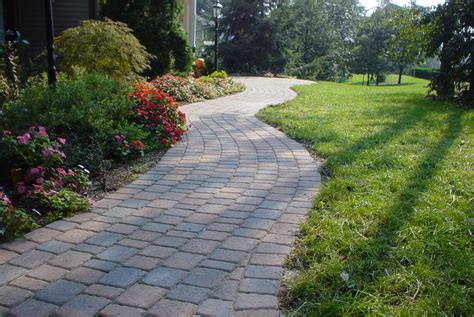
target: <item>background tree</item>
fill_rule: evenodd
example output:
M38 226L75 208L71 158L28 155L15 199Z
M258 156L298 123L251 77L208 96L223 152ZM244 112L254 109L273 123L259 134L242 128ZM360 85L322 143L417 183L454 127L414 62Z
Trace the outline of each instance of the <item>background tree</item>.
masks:
M223 60L222 64L225 69L233 72L254 73L269 70L276 70L281 69L284 62L281 56L281 51L276 36L276 28L269 16L268 8L263 0L232 0L228 5L224 7L223 18L221 22L221 26L222 42L219 47L220 53ZM275 6L277 2L271 2L269 4Z
M185 34L180 21L182 13L182 1L176 0L162 0L158 1L150 0L104 0L101 6L101 15L108 18L126 23L133 29L136 36L145 47L156 57L151 63L151 70L149 75L153 76L162 74L174 69L180 72L189 72L191 68L192 58L192 52L187 42Z
M355 27L359 18L360 8L355 0L328 0L324 1L310 0L297 0L286 2L274 12L278 21L278 35L283 43L285 58L288 62L286 69L289 74L308 79L316 79L335 80L339 78L345 78L348 74L348 68L352 50Z
M391 12L390 27L391 25L392 38L390 42L390 57L394 64L398 64L398 84L401 84L402 75L405 67L413 64L422 58L423 51L426 47L426 35L425 35L427 27L421 23L423 16L426 11L423 7L414 5L410 7L400 7L395 9Z
M428 14L425 21L430 26L429 39L429 44L427 50L428 57L438 55L441 63L439 77L432 81L431 86L441 98L450 98L454 96L456 83L468 99L474 100L474 13L474 1L448 0L445 4L437 6L436 10ZM469 83L469 90L465 87L461 87L465 82Z
M392 69L389 57L389 47L392 36L392 31L389 20L391 5L378 8L373 12L371 16L363 18L358 28L356 40L356 47L354 51L353 70L356 72L367 73L367 85L370 85L370 78L375 78L376 84L384 80L384 74Z

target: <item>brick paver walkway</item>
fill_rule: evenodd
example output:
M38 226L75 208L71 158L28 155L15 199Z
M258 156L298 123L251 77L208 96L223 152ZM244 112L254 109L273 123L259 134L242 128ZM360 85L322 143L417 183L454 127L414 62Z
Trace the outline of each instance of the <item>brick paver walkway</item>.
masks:
M248 88L244 93L183 107L193 126L185 139L167 152L158 165L138 180L100 201L92 211L50 224L27 235L26 239L19 239L3 244L0 249L0 312L20 316L92 316L99 313L109 316L141 316L147 313L156 316L278 316L278 294L283 261L290 251L298 225L307 212L320 180L317 165L303 147L280 132L256 119L253 114L263 106L282 102L296 96L288 87L306 82L294 80L254 78L241 78Z

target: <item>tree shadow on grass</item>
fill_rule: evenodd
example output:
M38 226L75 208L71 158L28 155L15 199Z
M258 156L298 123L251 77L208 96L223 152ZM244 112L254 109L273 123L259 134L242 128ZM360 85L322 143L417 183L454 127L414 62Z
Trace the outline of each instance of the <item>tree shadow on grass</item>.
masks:
M449 116L445 130L437 143L427 150L425 155L414 169L414 173L410 177L404 190L398 194L395 201L384 214L381 220L377 225L378 231L372 239L362 242L351 250L351 254L356 256L352 260L350 254L346 260L348 265L347 270L351 276L356 276L356 287L357 291L371 289L380 278L387 275L387 270L406 265L411 265L410 260L406 258L407 263L394 262L396 258L393 249L399 246L397 241L399 232L408 221L412 220L416 205L425 192L429 190L429 186L456 139L462 131L462 111L453 111ZM388 137L393 137L395 133L387 131L381 134ZM343 151L356 149L361 150L360 145L353 145L351 149L347 149ZM367 142L363 142L362 148L368 148ZM414 290L411 296L416 297L418 291ZM411 120L407 119L411 123L415 123ZM389 267L391 263L395 267ZM439 267L432 270L440 270ZM375 145L371 143L370 147Z

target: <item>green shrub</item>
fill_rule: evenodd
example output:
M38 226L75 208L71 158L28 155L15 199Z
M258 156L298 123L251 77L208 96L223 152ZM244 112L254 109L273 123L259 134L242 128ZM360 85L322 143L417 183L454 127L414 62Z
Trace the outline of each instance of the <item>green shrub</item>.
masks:
M412 73L414 77L430 80L432 80L438 77L440 72L439 69L430 68L424 67L416 67L412 69Z
M100 72L111 75L137 75L150 68L150 61L152 57L140 43L136 37L132 34L132 30L125 24L120 22L116 22L106 19L105 21L89 20L82 21L81 25L77 27L67 29L55 39L55 45L59 58L61 71L70 72L74 65L83 67L89 72Z
M110 141L117 124L130 115L129 111L131 107L129 98L130 88L129 83L118 80L111 79L99 74L83 74L73 78L60 76L55 90L49 89L46 82L42 79L33 81L21 92L20 99L5 115L0 125L3 129L20 131L37 124L48 128L52 135L63 136L68 139L68 143L64 149L68 157L74 162L89 166L93 171L101 159L106 158L109 154L107 145Z
M214 78L218 78L222 79L227 80L227 73L223 70L219 70L221 71L215 71L209 75L209 77Z

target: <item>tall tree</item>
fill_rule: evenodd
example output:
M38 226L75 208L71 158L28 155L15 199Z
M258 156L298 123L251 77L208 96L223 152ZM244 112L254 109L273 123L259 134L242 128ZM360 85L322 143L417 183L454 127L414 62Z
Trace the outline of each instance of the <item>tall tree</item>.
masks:
M464 81L469 83L469 90L465 89L465 93L467 98L474 101L474 2L469 0L448 0L445 4L437 6L436 10L427 15L426 21L431 26L429 46L427 51L429 56L433 56L438 55L441 63L439 77L432 81L432 87L441 98L449 98L454 96L456 83L461 85Z
M101 15L108 18L126 23L133 29L136 36L145 47L156 57L151 64L151 76L165 73L169 71L173 68L182 72L189 72L192 60L192 53L181 25L182 7L182 1L176 0L103 0L101 8Z
M395 64L398 64L398 84L401 84L402 76L405 67L421 59L423 51L426 47L426 43L425 43L427 27L421 23L423 16L426 11L423 7L414 5L410 7L401 7L394 9L391 13L390 23L392 31L392 37L390 45L390 57Z
M295 0L286 2L276 11L279 18L279 27L278 34L283 40L285 51L285 56L288 61L287 70L290 74L309 79L319 79L334 80L348 74L348 64L352 49L355 27L358 20L360 9L356 0Z
M283 61L281 57L281 53L275 35L276 32L275 25L271 22L269 9L276 4L276 1L271 1L267 3L261 0L232 0L228 6L224 8L223 19L221 23L221 31L223 40L220 49L224 68L231 71L249 73L259 72L267 70L279 70ZM270 7L264 5L269 3Z

